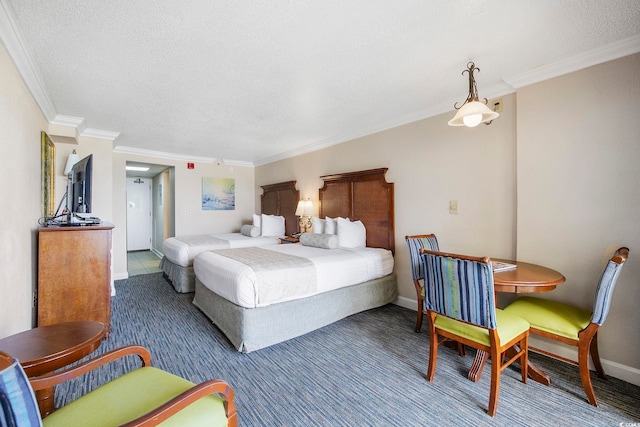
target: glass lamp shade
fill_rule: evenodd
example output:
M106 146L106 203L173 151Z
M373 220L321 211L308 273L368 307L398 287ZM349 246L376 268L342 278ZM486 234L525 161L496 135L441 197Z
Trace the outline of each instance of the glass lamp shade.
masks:
M461 126L474 127L481 123L487 122L497 118L499 114L491 110L484 103L477 101L473 101L465 104L457 110L455 116L447 123L451 126Z
M314 213L313 204L311 200L300 200L298 203L295 214L297 216L312 216Z
M75 149L72 154L69 155L66 163L64 171L64 175L68 175L71 172L72 168L80 159L78 154L76 154Z

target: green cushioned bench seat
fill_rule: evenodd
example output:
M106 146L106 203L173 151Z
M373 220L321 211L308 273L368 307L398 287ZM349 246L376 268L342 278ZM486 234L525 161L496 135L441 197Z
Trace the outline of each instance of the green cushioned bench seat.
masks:
M43 426L48 427L96 427L119 426L147 413L185 391L196 385L182 378L153 367L142 367L109 382L72 402L43 419ZM209 395L190 405L161 424L163 426L228 426L223 400L215 395Z
M577 307L560 302L540 298L530 297L521 297L504 309L505 312L511 313L521 317L529 322L532 327L550 333L578 341L578 333L590 324L592 312Z
M483 328L462 322L453 319L442 315L437 315L435 322L436 328L441 329L481 344L486 346L490 346L490 340L488 330ZM498 334L501 343L507 343L523 332L529 329L529 324L522 318L499 309L495 309Z

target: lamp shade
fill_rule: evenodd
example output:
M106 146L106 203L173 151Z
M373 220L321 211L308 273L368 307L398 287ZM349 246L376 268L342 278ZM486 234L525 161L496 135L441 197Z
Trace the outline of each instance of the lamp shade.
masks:
M64 171L64 175L68 175L71 172L72 168L80 159L78 155L74 149L72 153L68 156Z
M315 213L314 212L313 204L311 200L300 200L298 203L295 214L297 216L311 216Z
M498 113L488 108L484 103L477 101L471 101L473 102L468 102L458 109L455 115L447 124L451 126L462 126L473 127L478 125L478 124L490 121L498 117Z

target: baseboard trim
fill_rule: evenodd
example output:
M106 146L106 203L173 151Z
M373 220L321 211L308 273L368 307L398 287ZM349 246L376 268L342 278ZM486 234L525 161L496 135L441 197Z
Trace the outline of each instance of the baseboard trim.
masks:
M600 359L606 374L606 375L617 378L640 387L640 370L623 364L605 359ZM535 336L530 336L530 346L539 348L543 350L551 352L572 360L577 360L577 350L572 347L558 344ZM417 301L404 297L398 297L394 304L417 312ZM593 365L589 366L593 371Z
M113 279L114 280L121 280L128 279L129 277L128 272L126 272L122 273L114 274Z

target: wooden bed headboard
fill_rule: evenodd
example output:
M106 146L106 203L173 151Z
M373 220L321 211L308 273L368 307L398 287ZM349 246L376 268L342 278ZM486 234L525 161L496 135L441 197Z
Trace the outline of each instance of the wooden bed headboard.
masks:
M394 251L395 247L394 226L394 184L386 181L385 174L389 168L380 168L368 170L322 176L325 185L319 190L320 210L320 217L341 217L353 220L361 220L366 229L367 246L384 248Z
M299 191L295 188L296 184L296 180L261 186L263 193L261 196L261 213L273 215L280 215L285 217L285 224L286 234L290 235L296 232L298 228L298 219L295 215L295 213L299 199Z

